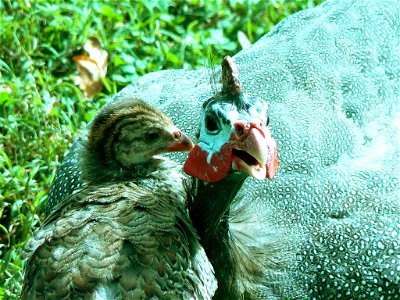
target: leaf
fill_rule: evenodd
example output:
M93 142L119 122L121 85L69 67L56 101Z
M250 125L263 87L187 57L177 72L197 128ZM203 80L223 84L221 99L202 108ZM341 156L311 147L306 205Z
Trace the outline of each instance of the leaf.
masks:
M103 86L102 78L106 77L107 69L107 65L108 53L104 50L102 48L99 42L95 37L91 37L84 45L84 50L88 53L72 58L76 63L79 75L76 78L75 83L79 85L81 90L83 91L86 98L89 98L101 90Z
M250 47L251 45L251 43L249 39L245 33L239 30L237 33L237 37L240 44L242 48L242 49L246 49Z

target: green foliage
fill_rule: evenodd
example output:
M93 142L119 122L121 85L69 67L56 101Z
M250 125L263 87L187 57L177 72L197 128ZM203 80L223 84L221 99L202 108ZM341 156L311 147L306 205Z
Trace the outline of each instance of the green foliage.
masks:
M315 1L307 0L286 1L216 0L210 1L202 0L138 1L36 0L0 0L0 258L0 298L16 299L21 289L22 275L21 247L43 220L45 204L50 185L60 162L76 136L106 100L130 82L149 72L169 68L195 68L207 64L207 58L211 53L219 59L228 54L233 55L241 49L237 39L238 30L245 33L251 42L255 42L275 24L293 12L315 5ZM89 100L85 99L78 86L73 83L77 70L72 58L82 53L85 41L92 36L98 37L109 56L108 72L105 79L103 91Z

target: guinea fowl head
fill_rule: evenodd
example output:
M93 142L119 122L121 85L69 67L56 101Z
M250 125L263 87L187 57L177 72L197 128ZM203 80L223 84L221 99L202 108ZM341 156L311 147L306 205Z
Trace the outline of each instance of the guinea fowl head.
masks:
M223 87L222 92L211 98L203 104L203 112L200 123L200 130L198 143L190 153L184 167L186 173L207 182L215 182L221 180L230 172L241 171L258 179L273 178L278 168L277 145L268 128L267 105L264 101L256 99L250 99L242 93L236 65L230 57L225 57L222 64L222 79Z
M89 127L82 161L83 177L92 181L100 181L104 178L129 178L137 175L145 170L158 165L163 159L158 154L165 152L188 151L192 149L193 145L192 141L176 127L170 119L157 109L138 99L132 98L108 105L95 117Z

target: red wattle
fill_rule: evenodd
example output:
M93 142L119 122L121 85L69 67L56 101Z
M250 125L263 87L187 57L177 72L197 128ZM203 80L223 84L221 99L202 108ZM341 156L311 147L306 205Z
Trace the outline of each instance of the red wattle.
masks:
M271 137L268 140L268 153L269 151L268 159L266 165L266 177L271 180L275 175L278 169L278 164L279 166L278 159L278 152L276 140Z
M188 158L184 165L184 171L189 175L197 178L203 181L210 182L214 182L218 181L222 179L228 174L231 169L232 163L232 150L229 145L225 144L218 153L214 153L211 158L211 164L208 163L207 160L209 153L201 148L201 147L196 144L189 154Z

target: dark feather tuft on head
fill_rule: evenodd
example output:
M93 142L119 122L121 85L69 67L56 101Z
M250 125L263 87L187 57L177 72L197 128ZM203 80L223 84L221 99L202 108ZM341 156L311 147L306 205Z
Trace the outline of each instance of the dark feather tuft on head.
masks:
M209 77L211 88L214 94L218 92L218 74L216 66L217 65L216 61L216 57L218 56L214 55L210 50L208 54L208 59L207 59L205 64L209 75Z

